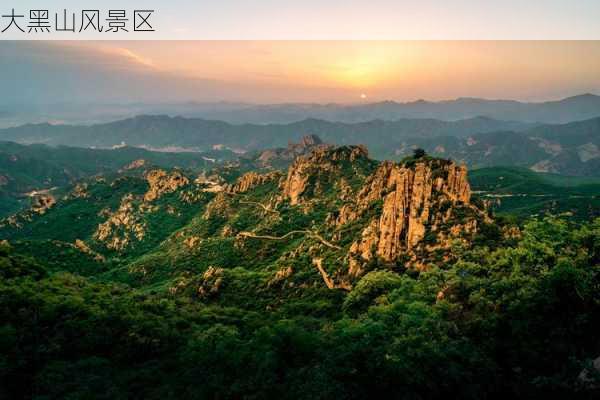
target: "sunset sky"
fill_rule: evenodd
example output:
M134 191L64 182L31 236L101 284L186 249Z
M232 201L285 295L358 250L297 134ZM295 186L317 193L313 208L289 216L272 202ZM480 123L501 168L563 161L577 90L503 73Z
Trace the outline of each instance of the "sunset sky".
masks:
M130 102L239 101L259 103L296 102L335 102L348 103L386 100L409 101L420 99L439 100L461 97L503 98L534 101L560 98L586 92L600 94L600 41L559 42L507 41L340 41L138 41L139 42L0 42L0 82L5 90L11 90L15 96L2 96L1 102L40 102L99 101Z

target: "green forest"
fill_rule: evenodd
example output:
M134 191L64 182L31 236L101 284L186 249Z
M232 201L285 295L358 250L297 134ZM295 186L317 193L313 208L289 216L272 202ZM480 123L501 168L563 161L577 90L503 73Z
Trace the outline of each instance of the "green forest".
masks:
M279 306L265 309L258 293L252 294L252 278L240 273L238 299L232 293L227 304L206 303L193 296L173 296L158 290L134 289L124 284L104 283L66 272L50 274L39 261L14 253L9 244L2 244L0 294L0 379L4 398L103 398L107 399L226 398L363 398L367 397L424 398L554 397L574 394L595 398L600 380L590 371L582 380L581 373L599 353L597 332L600 327L600 220L575 226L562 219L549 217L526 223L522 238L508 243L496 243L493 237L482 237L479 245L461 254L455 262L419 273L379 270L366 273L348 294L315 289L301 296L285 299Z

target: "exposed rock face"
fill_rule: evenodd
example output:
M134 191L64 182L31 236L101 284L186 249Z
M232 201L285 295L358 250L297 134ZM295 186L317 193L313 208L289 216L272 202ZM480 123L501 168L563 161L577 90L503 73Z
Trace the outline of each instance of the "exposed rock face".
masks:
M258 160L263 166L268 165L274 160L281 157L282 151L272 150L274 149L269 149L262 152L261 152L258 158Z
M542 160L531 166L530 169L535 172L549 173L550 172L557 172L557 170L553 164L551 160Z
M180 172L176 171L169 173L163 170L157 169L159 170L152 170L146 174L146 178L149 185L149 188L144 197L144 201L153 201L161 197L162 195L173 192L180 188L189 184L189 179Z
M32 210L37 213L42 214L44 213L56 203L55 197L49 194L39 194L41 195L34 196L32 202Z
M261 174L254 172L248 172L240 177L236 182L236 183L230 186L228 191L232 193L244 193L251 189L255 187L275 180L279 178L279 173L273 172L265 174Z
M577 151L579 158L582 162L586 162L600 157L600 150L596 144L592 143L587 143L577 147Z
M233 213L230 202L228 197L225 193L221 192L216 195L210 202L206 207L206 209L203 215L203 219L209 219L214 216L220 215L221 216L227 216Z
M192 249L196 247L200 244L202 240L200 237L196 236L190 236L184 239L184 244L190 249Z
M224 272L223 268L211 266L204 272L197 292L199 297L204 299L216 296L219 292L220 288L223 283Z
M207 177L203 171L193 182L198 185L202 185L204 187L200 190L203 192L214 193L218 193L226 190L226 186L223 179L217 175L212 175Z
M126 165L122 168L122 171L137 169L142 167L146 165L146 160L142 159L137 159L139 160L135 160L130 163Z
M341 225L356 220L368 211L375 202L382 201L381 211L372 217L362 232L361 237L351 245L350 252L355 262L350 263L353 274L360 273L359 260L367 261L377 257L387 262L397 261L403 255L414 256L414 250L423 245L423 240L427 234L432 232L437 239L460 236L463 232L473 233L476 229L476 220L470 217L462 221L452 215L457 206L471 210L474 215L482 212L470 204L470 191L466 168L444 160L431 160L417 163L409 167L385 161L367 181L364 187L359 193L354 203L348 203L341 207L335 223ZM442 225L450 225L450 229L442 229Z
M316 193L322 190L324 185L331 183L331 178L339 174L341 167L341 163L345 161L352 162L360 158L367 158L368 154L367 149L363 146L345 146L334 149L326 148L320 148L307 155L297 157L288 170L287 177L282 187L282 194L284 199L289 199L291 205L299 204L303 199L309 197L307 192Z
M88 198L89 196L88 187L87 183L78 183L74 188L69 195L70 198Z
M97 261L100 262L105 262L105 257L102 255L94 251L83 241L79 239L76 239L74 245L74 246L82 252L91 256Z
M290 204L295 205L299 203L300 197L304 192L308 183L309 174L307 172L308 164L297 160L288 171L288 175L283 187L283 196L290 199Z
M146 225L141 219L140 213L133 203L134 199L132 195L127 195L122 198L121 203L117 211L109 215L108 219L103 223L98 225L96 232L94 234L94 238L105 245L109 249L120 251L126 248L134 238L138 241L143 240L146 232Z
M307 148L312 147L318 146L323 144L321 138L316 135L307 135L303 136L299 143L288 143L288 150L299 150L301 151Z
M258 158L258 161L264 166L270 165L276 161L292 161L296 156L306 154L316 149L325 149L331 147L330 145L323 143L321 139L316 135L311 134L303 137L299 143L295 143L289 142L287 148L270 149L262 152Z
M267 283L267 287L271 287L282 283L283 282L293 274L293 268L290 266L286 267L284 267L278 270L275 274Z

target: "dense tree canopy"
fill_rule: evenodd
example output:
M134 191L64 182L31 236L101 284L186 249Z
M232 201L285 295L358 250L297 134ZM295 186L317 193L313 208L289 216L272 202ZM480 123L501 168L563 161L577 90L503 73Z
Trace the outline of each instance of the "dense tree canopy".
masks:
M314 298L287 298L287 306L259 311L252 296L231 300L227 305L203 301L195 297L101 282L68 273L48 273L39 262L19 255L5 243L0 250L0 398L138 398L142 399L243 398L442 398L538 397L568 394L592 398L600 386L591 372L584 381L579 375L600 353L600 296L600 219L577 227L564 220L550 217L527 223L520 236L502 246L492 247L485 241L462 254L458 260L417 274L377 271L366 274L347 295L321 296L318 301L329 304L319 313L302 313L303 302L315 302Z

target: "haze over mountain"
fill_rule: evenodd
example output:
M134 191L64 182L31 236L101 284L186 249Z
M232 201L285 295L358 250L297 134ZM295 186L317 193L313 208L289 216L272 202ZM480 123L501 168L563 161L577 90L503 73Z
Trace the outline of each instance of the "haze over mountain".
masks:
M502 120L535 123L563 123L600 116L600 96L588 93L557 100L542 102L521 102L513 100L491 100L479 98L460 98L442 101L430 101L422 100L407 102L384 101L355 104L284 103L280 104L256 104L227 102L205 103L196 102L178 103L107 103L95 104L81 103L77 104L65 103L42 105L31 104L24 108L18 105L5 105L0 108L0 127L11 127L27 123L55 122L77 124L103 123L145 114L159 114L216 120L237 124L246 123L260 124L297 122L309 118L348 123L365 122L377 119L392 121L400 119L435 119L447 121L484 117Z
M593 119L565 124L541 125L519 132L503 131L477 134L466 137L437 137L433 138L413 137L404 141L402 146L395 150L396 156L407 156L416 147L421 147L436 155L463 161L473 167L506 166L516 166L527 167L534 171L586 176L598 176L600 172L600 118Z
M533 124L496 120L483 117L454 121L443 121L432 119L403 119L393 122L378 120L356 123L329 122L324 120L310 119L288 124L232 124L204 119L161 116L141 116L114 122L87 126L38 124L0 130L0 139L22 143L37 143L86 147L110 148L126 145L164 151L209 151L213 149L228 149L241 153L285 146L291 141L296 143L303 135L316 134L326 142L339 145L363 143L370 148L373 156L380 159L399 159L411 153L415 147L421 147L436 155L464 162L473 167L508 165L527 167L537 171L581 175L597 175L600 158L600 117L566 124Z
M124 143L128 145L158 148L173 147L197 150L207 150L216 145L224 145L245 150L253 150L284 146L291 140L296 141L306 134L313 133L332 143L340 143L349 144L366 141L375 147L386 146L392 141L407 137L463 136L476 133L503 130L521 130L531 127L530 124L508 121L502 121L481 117L456 121L445 121L430 119L405 119L394 121L373 120L359 123L342 123L308 118L298 122L283 124L232 124L220 121L195 118L171 117L163 115L143 115L113 122L88 126L74 125L32 124L0 130L0 140L8 140L23 143L42 143L50 145L64 145L86 147L112 147Z
M349 105L335 104L285 104L263 105L200 105L189 104L184 114L205 118L221 120L234 123L286 123L311 118L342 122L362 122L379 119L392 121L405 118L430 118L449 121L472 118L482 116L501 120L514 121L552 123L563 123L600 116L600 96L587 93L554 101L538 102L521 102L513 100L491 100L479 98L461 98L443 101L431 101L421 100L409 102L386 101L373 103Z
M238 123L294 122L307 118L352 122L376 119L420 118L459 119L483 115L492 118L541 122L566 122L598 116L597 96L577 96L585 93L600 94L600 42L594 42L405 42L281 42L275 41L253 42L142 42L4 42L0 46L0 85L7 96L0 97L0 127L13 126L25 123L60 121L71 123L105 122L141 114L164 114L217 119Z

